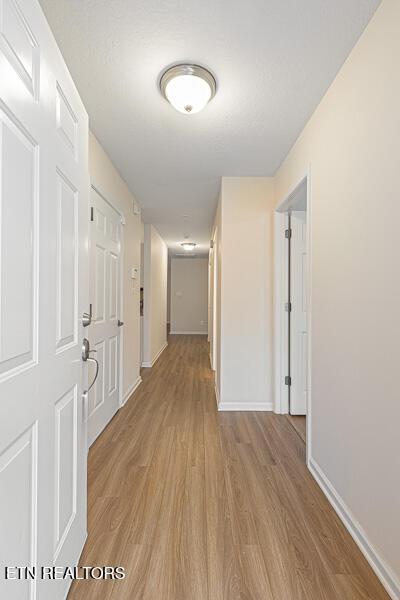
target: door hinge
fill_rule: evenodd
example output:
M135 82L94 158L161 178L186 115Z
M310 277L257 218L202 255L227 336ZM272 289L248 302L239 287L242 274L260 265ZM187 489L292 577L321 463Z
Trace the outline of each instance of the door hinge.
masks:
M292 236L292 230L290 227L289 229L285 229L285 237L286 239L290 239Z
M90 221L93 222L94 220L94 209L93 205L90 209Z
M290 386L291 386L291 376L285 376L285 385Z
M291 302L287 302L286 304L285 302L285 312L291 312L292 310L292 304Z

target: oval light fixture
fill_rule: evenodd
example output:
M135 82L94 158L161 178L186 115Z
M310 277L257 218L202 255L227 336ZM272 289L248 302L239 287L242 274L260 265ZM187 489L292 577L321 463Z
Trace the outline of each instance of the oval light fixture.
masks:
M162 94L175 109L185 114L192 114L200 112L214 96L216 92L216 80L210 71L198 65L190 64L180 64L169 68L162 74L160 81L160 89Z
M181 243L182 248L186 251L193 251L196 246L196 243L190 242L185 242Z

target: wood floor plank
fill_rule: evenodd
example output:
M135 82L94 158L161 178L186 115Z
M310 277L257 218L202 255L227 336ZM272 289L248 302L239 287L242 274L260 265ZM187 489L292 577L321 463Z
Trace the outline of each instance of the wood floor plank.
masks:
M152 369L143 369L143 383L95 442L89 453L88 520L89 533L80 565L124 566L127 578L120 581L76 581L71 588L68 600L389 600L388 596L306 467L304 442L286 417L268 413L218 413L215 399L213 374L209 365L209 349L205 336L169 336L169 345Z

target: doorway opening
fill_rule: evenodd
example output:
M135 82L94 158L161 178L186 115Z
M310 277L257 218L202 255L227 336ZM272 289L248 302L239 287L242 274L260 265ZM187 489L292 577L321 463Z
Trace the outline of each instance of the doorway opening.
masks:
M309 264L310 260L310 208L309 177L307 174L290 194L278 205L275 215L276 243L276 295L275 299L276 313L276 399L276 412L286 415L291 424L307 446L307 457L310 453L311 435L310 370L310 292Z

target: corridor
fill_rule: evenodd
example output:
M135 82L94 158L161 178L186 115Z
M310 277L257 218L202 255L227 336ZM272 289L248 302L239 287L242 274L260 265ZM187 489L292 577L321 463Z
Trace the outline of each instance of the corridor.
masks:
M259 412L217 413L212 372L209 366L208 346L205 336L195 335L169 336L169 345L152 369L144 369L142 384L129 401L117 414L90 449L88 469L89 536L79 564L123 566L127 577L120 581L75 581L69 594L69 600L274 600L385 600L388 596L306 468L304 444L285 416Z

